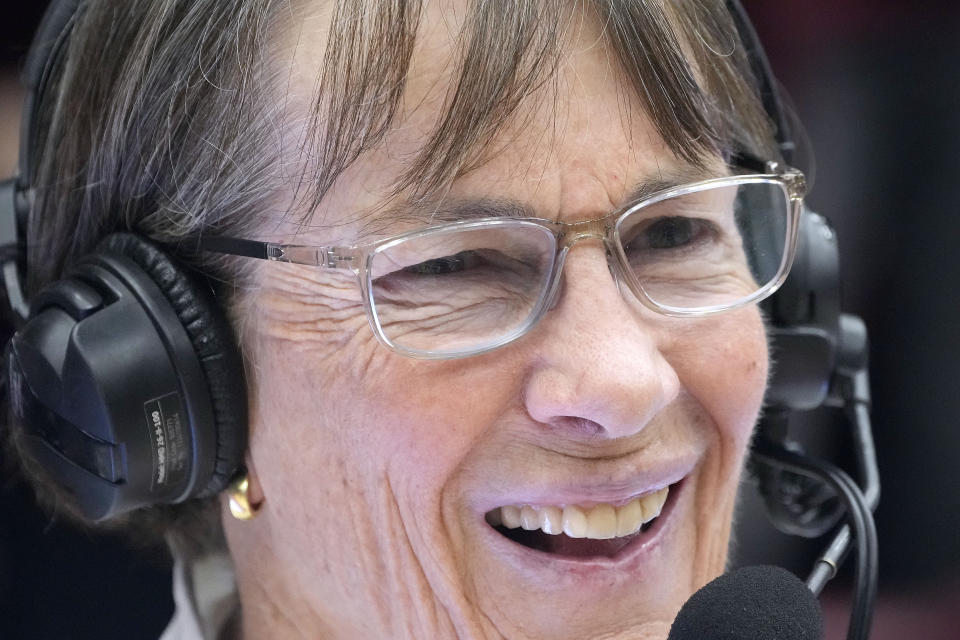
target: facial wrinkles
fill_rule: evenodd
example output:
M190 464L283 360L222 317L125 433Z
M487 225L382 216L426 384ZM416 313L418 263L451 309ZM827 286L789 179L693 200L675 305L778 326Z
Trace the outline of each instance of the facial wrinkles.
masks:
M377 515L372 525L377 534L377 546L369 554L377 559L375 565L369 568L371 578L378 586L373 595L379 606L374 610L379 612L378 630L371 629L372 635L381 635L389 628L391 637L452 637L456 634L450 616L436 603L435 592L426 573L422 549L417 549L417 532L410 530L409 523L418 521L403 512L404 496L399 494L408 488L394 486L388 473L381 476L374 509Z
M299 428L296 420L282 422L278 434L271 429L259 435L272 441L284 438L289 444L274 456L281 464L296 460L310 460L311 467L326 473L311 473L314 482L290 487L270 482L276 473L266 473L265 490L280 522L274 544L283 558L282 565L296 569L301 587L296 593L310 594L313 606L324 622L336 629L336 636L389 637L453 637L449 622L438 608L429 606L435 599L434 589L426 584L421 562L430 555L416 549L408 528L419 521L401 516L400 507L409 496L399 495L384 470L371 468L373 462L355 458L342 452L378 449L374 434L360 424L345 432L335 426L351 423L358 417L323 406L327 413ZM310 395L310 379L293 389L289 404L271 387L262 391L298 414L297 397ZM323 602L363 602L363 616L345 615L343 609L324 610ZM310 489L311 501L323 506L318 512L297 500L298 490ZM292 531L306 539L309 560L302 555L303 545L286 545ZM324 563L321 571L323 591L318 592L316 560ZM335 382L326 387L333 396L342 392ZM298 430L304 428L313 433L306 439ZM270 464L259 464L258 468L269 468ZM304 446L310 439L318 444ZM348 563L341 560L347 552ZM263 454L264 446L256 447Z
M706 460L702 467L698 481L698 498L697 511L700 515L696 530L695 562L689 589L694 592L718 575L725 568L730 538L730 527L738 482L742 466L742 456L729 441L721 438L712 443L713 455Z
M386 473L341 458L327 463L343 481L350 498L337 520L346 524L361 552L356 554L356 564L349 574L340 574L337 580L354 598L365 591L364 601L377 604L363 623L370 625L375 617L378 627L367 627L371 635L382 635L385 629L394 629L393 637L452 637L456 627L464 637L481 636L478 620L472 613L458 576L443 569L457 565L447 550L452 546L449 534L429 514L440 512L434 501L426 504L411 476L400 472L392 480L389 465ZM261 325L267 345L280 341L284 352L294 350L309 358L305 376L333 397L359 389L361 397L383 399L369 404L366 418L359 416L359 425L377 425L385 411L399 417L414 415L424 422L442 425L444 418L431 419L427 408L443 404L443 389L434 400L422 395L406 399L403 392L392 394L396 378L381 376L381 372L396 372L396 360L389 369L383 362L390 359L377 344L365 345L374 339L356 299L356 281L344 282L343 288L302 275L303 267L270 264L281 268L264 288L261 308L270 309ZM329 413L315 429L335 437L329 448L332 452L377 447L378 432L361 426L340 434L335 424L358 424L358 415ZM345 533L320 534L330 529L307 513L306 530L319 532L314 547L320 550L329 539L340 540ZM334 356L343 349L374 354L347 368ZM464 363L431 363L438 379L449 380ZM347 324L355 328L357 315L362 321L353 344L339 342ZM389 447L396 450L395 460L403 462L416 445ZM297 448L279 456L285 460L305 457L305 451ZM338 497L334 491L323 502L336 505ZM402 367L416 369L415 361L400 360ZM295 389L292 395L309 395L310 390ZM288 433L281 437L297 442L301 439ZM342 319L331 318L328 314L344 314ZM338 576L335 563L329 573ZM407 408L407 402L415 402L419 406Z
M385 540L402 547L401 525L379 474L372 477L345 452L369 446L360 432L335 428L356 418L333 402L313 403L318 393L331 399L350 391L350 387L363 377L364 365L379 348L367 324L354 274L322 273L299 266L274 264L264 271L257 307L261 312L258 324L260 352L256 360L275 374L264 376L258 404L269 418L256 420L262 427L252 432L252 451L261 453L258 465L269 471L271 460L284 461L310 460L316 468L327 470L319 484L308 484L314 499L325 506L321 512L313 512L295 500L288 505L283 498L296 496L305 486L273 485L277 473L264 472L265 491L290 530L302 531L313 542L309 545L325 563L326 588L333 586L341 599L360 598L371 605L365 617L351 621L373 636L408 616L398 616L396 599L417 592L409 554L398 548L383 549ZM335 562L339 544L347 535L353 540L352 566ZM315 575L302 575L303 593L315 593ZM343 624L338 612L328 611L321 617L336 627ZM306 569L306 564L287 558L283 565ZM335 357L346 350L357 356L346 361ZM292 415L295 419L278 422L271 416ZM282 554L287 551L282 539L275 541ZM348 627L339 627L338 634L352 633ZM383 530L397 533L384 538ZM280 388L271 383L287 380ZM327 509L337 514L331 520ZM320 413L308 418L319 407Z
M458 545L459 533L454 527L455 523L443 517L440 496L417 496L416 480L407 472L392 473L397 479L392 482L392 503L398 517L398 522L403 528L402 546L391 543L394 555L388 554L396 569L396 586L403 590L412 580L415 597L410 600L411 609L400 614L396 619L402 620L412 614L421 627L406 637L489 637L487 624L469 596L461 557L465 550Z
M354 573L344 577L344 584L358 583L348 589L355 600L364 592L368 594L364 601L380 603L376 610L381 626L376 630L370 627L369 637L487 637L486 629L466 595L454 553L449 551L455 544L447 522L435 519L439 511L438 496L425 492L421 484L428 483L431 478L409 473L409 467L424 468L427 461L410 460L411 456L432 455L433 448L425 451L401 440L378 444L376 429L381 412L389 410L399 433L409 432L410 441L427 439L418 423L431 425L438 429L437 438L443 438L443 428L457 429L457 424L444 425L443 413L431 417L430 407L436 403L421 394L415 398L404 398L405 391L380 388L381 402L368 407L361 416L349 416L357 432L355 440L344 444L347 450L381 450L385 447L395 452L386 465L386 473L370 466L383 463L382 459L352 463L340 472L352 478L349 491L351 521L355 530L348 535L364 541ZM404 402L416 402L424 408L415 413L404 407ZM417 423L404 423L412 415L417 418ZM359 380L351 380L347 384L364 384ZM444 379L449 377L438 371L438 376ZM373 430L365 428L366 424L375 425ZM435 363L445 368L451 363ZM437 443L436 449L443 450L444 445ZM367 619L375 612L367 610Z
M379 344L368 322L357 277L348 270L326 270L298 265L276 264L267 264L261 271L261 281L255 305L258 311L258 340L301 354L309 363L304 375L320 372L319 389L325 389L348 379L371 385L373 394L380 380L377 374L389 352ZM354 355L345 363L337 358L346 350Z
M322 271L318 268L278 263L266 265L269 269L261 269L258 290L259 296L258 301L266 321L263 326L271 331L274 327L304 324L313 324L320 320L337 323L356 315L358 309L362 311L362 301L355 276L347 271Z

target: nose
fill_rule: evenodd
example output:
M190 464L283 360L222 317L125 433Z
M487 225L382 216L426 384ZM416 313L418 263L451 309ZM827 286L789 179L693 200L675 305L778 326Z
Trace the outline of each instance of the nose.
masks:
M680 386L677 374L662 352L662 345L666 343L663 323L671 321L655 318L638 303L622 296L608 269L600 242L587 242L570 251L564 269L564 281L554 306L536 330L532 348L538 351L530 372L524 380L523 398L527 414L539 423L567 431L571 437L586 436L612 439L628 437L641 431L667 405L678 396Z

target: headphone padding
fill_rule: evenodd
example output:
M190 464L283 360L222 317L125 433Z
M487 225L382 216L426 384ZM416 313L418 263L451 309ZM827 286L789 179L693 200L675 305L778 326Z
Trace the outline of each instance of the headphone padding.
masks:
M246 389L241 356L231 329L221 309L214 300L212 289L198 277L179 266L159 248L143 238L132 233L120 232L106 237L98 247L97 252L122 255L134 261L153 281L163 293L180 320L193 346L207 382L215 421L216 455L213 474L208 484L195 497L202 498L214 495L226 487L241 464L247 442L247 412Z

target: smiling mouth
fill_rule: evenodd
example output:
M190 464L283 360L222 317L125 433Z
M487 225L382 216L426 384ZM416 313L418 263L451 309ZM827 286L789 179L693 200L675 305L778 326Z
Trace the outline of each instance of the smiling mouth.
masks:
M589 557L612 557L653 528L668 502L672 485L634 498L623 504L595 503L589 506L573 505L508 505L496 508L486 514L486 522L502 535L520 545L538 551L556 555L582 558Z

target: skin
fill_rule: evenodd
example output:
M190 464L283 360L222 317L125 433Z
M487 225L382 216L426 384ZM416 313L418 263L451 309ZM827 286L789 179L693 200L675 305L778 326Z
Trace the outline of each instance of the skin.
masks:
M258 517L246 523L223 518L238 577L245 638L665 638L676 612L691 593L724 570L736 490L749 437L760 408L767 375L767 348L760 313L751 307L704 319L668 318L645 309L611 277L600 240L586 238L570 251L557 304L531 333L496 352L459 360L421 361L398 356L377 342L368 324L353 274L277 264L258 265L258 285L249 295L241 320L252 371L249 467ZM689 170L667 150L642 110L625 96L598 32L587 21L574 31L550 99L530 99L522 126L505 126L494 145L503 151L450 187L452 198L508 198L532 207L540 217L571 221L594 219L623 206L631 186L642 179ZM686 477L655 541L628 563L533 561L483 522L488 509L575 490L585 503L655 487L673 472ZM433 7L424 19L402 120L383 146L361 157L331 192L317 218L325 223L297 237L297 242L325 244L356 241L352 212L383 208L385 193L441 109L454 18ZM326 38L323 15L303 28L293 60L292 94L308 95Z

